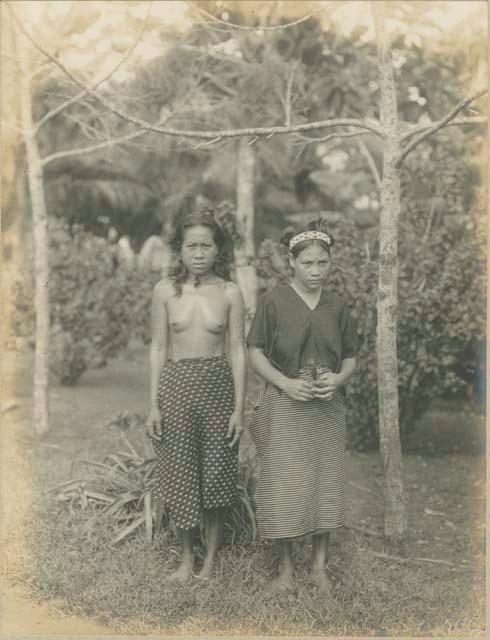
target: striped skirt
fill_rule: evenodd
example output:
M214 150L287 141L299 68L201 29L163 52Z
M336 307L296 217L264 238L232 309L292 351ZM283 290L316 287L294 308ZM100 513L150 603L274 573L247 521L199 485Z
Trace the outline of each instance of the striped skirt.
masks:
M343 394L337 391L332 400L317 399L306 402L294 400L269 383L264 388L258 402L250 429L260 460L260 472L256 491L257 517L260 534L266 538L290 538L330 531L344 525L345 502L345 408ZM298 376L306 378L312 374L301 370Z

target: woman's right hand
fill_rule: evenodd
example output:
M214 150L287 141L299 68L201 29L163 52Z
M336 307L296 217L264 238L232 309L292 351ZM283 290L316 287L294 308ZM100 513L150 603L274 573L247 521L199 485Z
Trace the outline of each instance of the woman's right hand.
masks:
M160 441L162 437L162 423L160 411L157 407L151 407L146 423L147 435L152 439Z
M311 381L299 378L295 379L288 377L281 387L284 392L291 398L297 400L305 402L315 398L314 389Z

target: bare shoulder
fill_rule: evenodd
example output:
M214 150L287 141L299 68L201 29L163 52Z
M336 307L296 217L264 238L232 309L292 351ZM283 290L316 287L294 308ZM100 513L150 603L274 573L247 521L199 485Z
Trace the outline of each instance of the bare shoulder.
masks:
M225 295L230 303L230 304L234 305L239 304L243 304L243 297L240 289L237 284L230 281L226 281L224 287Z
M153 293L154 298L159 300L165 302L174 295L174 290L173 281L168 278L164 278L157 283L154 288Z

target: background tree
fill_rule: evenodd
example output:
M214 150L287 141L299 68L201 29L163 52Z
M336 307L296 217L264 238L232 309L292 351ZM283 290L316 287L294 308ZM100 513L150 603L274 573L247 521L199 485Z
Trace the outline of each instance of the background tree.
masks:
M471 124L482 122L482 118L457 117L463 110L484 92L479 90L471 92L440 120L400 121L394 82L391 46L387 39L382 2L373 6L378 38L378 64L370 71L379 75L379 81L372 80L367 86L374 100L352 117L361 102L354 86L345 91L343 86L329 87L329 112L322 112L324 86L320 82L318 88L318 111L322 114L318 120L311 120L309 112L305 117L294 92L298 90L289 65L279 56L274 57L274 49L261 43L265 27L208 16L207 28L216 21L222 31L213 34L212 59L236 65L230 62L237 50L235 38L226 34L244 30L254 35L242 41L253 48L259 66L240 52L246 63L236 81L239 88L237 95L250 95L252 87L261 90L264 97L253 105L245 103L249 110L247 126L234 120L235 112L227 110L228 120L225 127L222 120L213 128L213 118L218 118L225 103L222 99L213 103L211 95L200 91L193 106L199 105L194 114L187 112L185 116L197 119L192 127L186 128L156 125L141 116L132 115L125 106L119 106L89 87L49 54L47 58L114 116L144 131L186 141L196 141L194 152L205 146L207 153L223 145L231 138L246 137L258 148L284 141L286 134L301 135L300 143L306 148L339 141L357 144L355 152L350 147L333 157L325 152L322 161L330 169L316 174L313 163L297 172L295 184L298 195L304 192L305 179L312 181L327 198L339 184L346 202L351 202L356 192L368 198L368 213L380 215L379 242L373 248L379 257L378 334L380 436L386 468L386 488L387 514L385 533L389 538L398 539L403 535L405 520L403 507L398 419L398 374L396 364L396 327L398 268L397 241L401 201L400 168L404 159L428 138L450 124ZM348 69L349 58L316 46L300 49L303 63L324 55L327 68L332 59L338 66ZM351 160L358 163L361 158L365 160L367 170L354 188L347 175L343 182L333 169L335 164L347 167ZM267 122L269 101L277 102L274 90L265 92L264 88L281 88L282 108L280 112L275 109L275 121ZM235 87L230 83L221 83L224 75L220 70L219 86L210 79L212 85L232 100ZM362 194L363 185L368 179L381 189L380 202L376 203L376 194ZM280 33L307 25L309 16L292 23L277 26ZM424 96L410 88L408 102L423 106ZM280 51L286 59L295 48L288 48L287 38ZM407 5L391 3L392 18ZM270 68L289 71L283 77L277 72L272 79L267 75ZM327 134L313 140L310 132L329 129ZM375 141L359 142L359 136L369 135ZM334 34L331 48L338 47L338 38ZM417 113L409 103L407 109L412 117ZM309 85L305 84L304 96L307 105ZM321 43L323 28L315 30ZM368 241L366 253L370 255L371 247ZM293 103L298 110L297 115L292 109ZM192 52L196 53L196 45L191 45ZM309 75L299 73L301 80ZM376 105L379 97L382 109Z
M35 285L35 307L36 311L35 336L33 427L37 435L44 435L49 430L48 391L48 367L50 331L48 282L49 278L48 255L48 223L44 183L44 168L48 161L47 156L43 157L38 137L40 129L45 123L73 105L79 105L86 96L90 96L89 92L85 90L64 100L37 121L34 120L33 107L33 85L38 88L46 74L45 59L18 28L19 16L6 22L8 31L7 41L8 54L18 67L20 74L20 89L18 122L26 153L26 172L28 177L33 235ZM57 24L57 42L67 37L80 27L75 10L70 9ZM28 5L20 5L20 20L27 25L32 24ZM119 67L119 63L94 83L93 88L108 80ZM85 28L99 16L89 12L82 24ZM42 37L53 37L53 31L49 33L42 32ZM86 152L79 149L69 155L73 156ZM131 47L123 61L131 54L134 47ZM10 12L10 16L15 17L9 5L6 5ZM108 144L116 144L112 139Z

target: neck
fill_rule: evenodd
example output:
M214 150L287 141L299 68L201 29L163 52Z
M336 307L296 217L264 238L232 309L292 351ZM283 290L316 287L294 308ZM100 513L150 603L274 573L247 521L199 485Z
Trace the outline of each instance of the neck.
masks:
M205 273L207 274L199 275L189 274L187 278L187 282L195 287L213 283L216 282L216 273L212 272Z
M293 276L292 285L292 286L300 292L306 295L308 295L315 296L320 294L322 289L321 285L314 289L311 289L307 287L301 283L295 278Z

